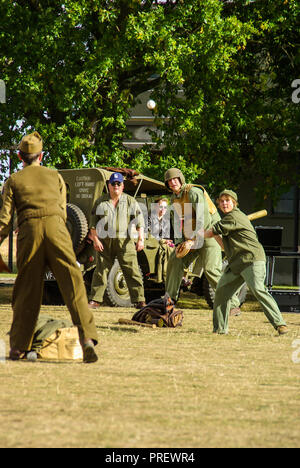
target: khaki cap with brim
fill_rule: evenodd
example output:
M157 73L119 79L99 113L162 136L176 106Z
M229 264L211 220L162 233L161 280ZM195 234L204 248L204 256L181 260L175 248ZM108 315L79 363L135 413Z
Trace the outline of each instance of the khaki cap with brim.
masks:
M219 195L219 200L222 196L226 195L229 196L235 200L237 202L238 202L238 198L237 194L234 191L227 189L223 190Z
M29 154L37 154L41 152L43 148L43 142L41 137L37 131L34 132L23 137L18 147L18 149L24 153Z

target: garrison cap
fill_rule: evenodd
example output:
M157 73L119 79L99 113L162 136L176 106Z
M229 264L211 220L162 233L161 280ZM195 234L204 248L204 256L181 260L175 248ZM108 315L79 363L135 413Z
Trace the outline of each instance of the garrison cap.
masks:
M36 154L41 152L43 148L43 141L41 137L37 131L34 132L23 137L18 147L18 149L24 153L31 154Z
M228 189L224 189L219 195L219 199L220 198L224 195L228 195L229 196L237 202L238 202L238 198L237 194L233 191Z

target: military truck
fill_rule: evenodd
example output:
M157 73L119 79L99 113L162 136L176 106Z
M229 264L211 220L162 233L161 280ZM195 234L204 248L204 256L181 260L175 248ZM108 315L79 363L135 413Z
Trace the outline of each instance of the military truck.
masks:
M65 182L67 190L67 226L73 242L73 247L82 271L88 293L91 286L92 277L96 264L96 253L87 238L89 221L95 201L104 193L108 193L108 181L113 171L101 168L69 169L59 171ZM169 195L165 186L162 182L155 180L133 171L131 176L124 177L124 191L134 197L140 205L145 216L145 222L149 222L146 218L147 214L151 212L151 205L159 196ZM144 281L146 300L164 294L164 284L157 282L156 265L159 252L159 241L150 235L145 238L145 249L138 253L138 261ZM112 306L128 307L132 305L127 286L117 259L114 264L108 276L108 281L105 300ZM62 303L62 298L52 273L48 271L45 278L43 304L57 304Z
M93 274L96 264L96 253L87 237L91 213L96 200L104 193L108 193L108 181L113 170L120 171L120 169L106 168L97 168L69 169L59 171L65 182L67 190L67 226L71 236L78 263L80 264L88 294L90 290ZM145 238L145 247L143 251L137 253L139 266L143 277L146 300L148 301L164 294L166 285L158 279L157 269L160 252L159 240L149 234ZM170 197L164 183L133 171L124 180L124 191L134 197L140 205L145 216L145 223L149 222L147 217L151 212L151 204L161 196ZM124 276L116 259L108 276L108 282L105 297L106 302L111 306L128 307L132 305ZM191 268L188 269L182 284L182 290L191 290L201 296L204 295L208 303L212 308L214 297L214 292L203 274L194 279ZM43 304L62 304L63 300L52 272L48 271L45 275ZM243 302L245 294L240 300Z

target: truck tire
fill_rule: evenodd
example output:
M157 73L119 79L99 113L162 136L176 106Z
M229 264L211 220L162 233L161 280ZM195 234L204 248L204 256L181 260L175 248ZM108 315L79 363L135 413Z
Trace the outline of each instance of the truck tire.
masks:
M64 305L64 301L61 294L59 287L56 281L44 281L44 289L42 303L44 305Z
M133 307L127 285L122 271L119 264L118 260L116 259L108 275L107 283L107 287L105 293L105 299L108 304L114 307ZM139 266L141 276L142 272Z
M81 209L75 205L71 204L67 204L67 219L66 224L72 240L74 250L76 255L80 253L84 247L84 240L88 233L88 224L85 216ZM55 279L48 281L44 279L44 289L42 303L44 305L63 305L64 301L61 294L57 283Z
M67 220L66 224L72 240L75 253L77 256L81 252L84 247L84 241L88 233L88 223L86 218L84 214L81 209L77 206L72 204L67 204Z

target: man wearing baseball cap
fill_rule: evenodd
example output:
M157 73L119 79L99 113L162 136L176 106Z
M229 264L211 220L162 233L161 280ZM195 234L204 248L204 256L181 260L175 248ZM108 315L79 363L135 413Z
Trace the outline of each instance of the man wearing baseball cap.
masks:
M51 269L59 285L62 295L71 315L73 324L78 327L80 341L83 349L84 362L88 363L97 361L97 357L94 347L97 342L97 332L93 316L89 308L81 271L77 265L71 238L66 226L66 188L63 180L58 171L41 166L43 143L42 139L37 131L24 137L19 146L19 159L23 161L23 169L11 175L5 184L3 198L3 204L0 215L0 243L9 234L13 220L14 210L16 210L18 225L17 250L17 262L18 274L15 282L12 299L13 319L10 334L10 359L15 360L22 358L31 348L31 344L42 301L44 281L44 274L47 267Z
M108 183L112 185L116 182L119 182L121 185L124 181L124 178L122 174L117 172L115 173L113 173L110 178Z
M270 295L265 286L266 268L266 258L263 246L259 242L255 230L247 216L237 207L238 203L238 196L234 191L226 189L221 192L217 201L220 209L223 213L224 217L213 225L211 229L205 231L204 238L210 238L217 237L223 244L226 256L228 261L228 265L218 283L215 296L213 318L213 330L215 333L224 334L228 333L228 319L230 307L230 298L241 286L245 281L251 292L260 304L268 320L277 331L279 335L287 333L287 328L280 311L274 298Z
M145 302L143 282L137 259L137 252L143 250L144 246L144 218L139 205L134 198L124 192L124 179L121 173L115 172L110 175L108 183L109 194L104 194L97 200L94 206L91 219L89 236L92 241L97 254L97 262L95 271L93 277L89 304L90 308L97 309L102 302L107 285L107 276L114 263L115 259L118 259L120 267L124 275L132 303L139 309L145 306ZM134 225L138 236L136 244L128 228Z

